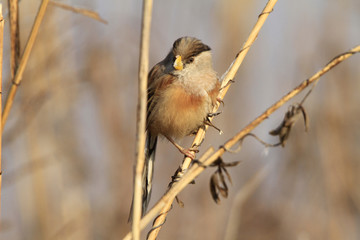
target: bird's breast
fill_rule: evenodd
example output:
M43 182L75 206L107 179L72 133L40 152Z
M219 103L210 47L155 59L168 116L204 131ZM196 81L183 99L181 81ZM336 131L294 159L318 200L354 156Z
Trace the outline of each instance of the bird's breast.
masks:
M191 133L203 124L204 120L211 109L212 104L211 99L208 95L200 95L192 94L185 90L182 86L174 84L165 89L158 98L155 108L150 117L151 123L149 129L154 134L160 134L169 136L175 138L181 138Z

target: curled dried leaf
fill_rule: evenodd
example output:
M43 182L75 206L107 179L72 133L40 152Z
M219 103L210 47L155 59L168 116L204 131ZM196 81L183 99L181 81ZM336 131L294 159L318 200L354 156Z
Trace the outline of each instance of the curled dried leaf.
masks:
M230 183L231 185L232 183L232 179L226 168L223 168L224 171ZM236 164L234 165L232 166L234 166L238 165Z
M282 122L277 128L269 132L269 134L275 136L279 136L280 144L284 147L287 140L289 136L291 129L302 114L304 120L305 130L306 132L308 129L308 118L306 112L304 108L301 104L297 104L295 105L291 105L286 113Z
M236 166L239 162L239 161L228 163L223 162L222 158L219 158L210 166L217 167L217 170L213 173L211 178L210 181L210 191L213 199L217 204L220 203L220 199L219 195L220 195L225 198L227 198L228 194L228 188L225 177L224 172L230 183L232 183L232 181L230 175L227 170L226 167L231 167Z
M212 175L211 179L210 180L210 190L213 200L218 204L220 201L219 195L217 189L217 177L216 175Z

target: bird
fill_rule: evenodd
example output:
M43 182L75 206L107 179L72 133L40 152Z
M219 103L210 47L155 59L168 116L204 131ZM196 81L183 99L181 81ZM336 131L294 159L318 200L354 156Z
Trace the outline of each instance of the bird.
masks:
M154 167L155 155L157 143L159 137L166 138L170 142L183 154L192 159L196 158L193 153L194 149L190 148L186 149L179 145L176 140L192 134L209 122L208 117L211 113L213 108L219 101L217 97L220 90L220 83L212 64L211 48L200 40L193 37L181 37L174 42L171 49L165 58L154 66L150 71L148 75L148 91L146 129L145 161L142 179L142 216L146 211L150 200Z

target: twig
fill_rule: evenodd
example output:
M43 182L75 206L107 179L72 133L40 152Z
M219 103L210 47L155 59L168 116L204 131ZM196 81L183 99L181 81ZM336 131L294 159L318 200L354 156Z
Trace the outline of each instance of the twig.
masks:
M243 142L246 137L251 136L254 138L265 147L276 147L282 144L280 142L273 144L268 143L259 138L256 134L250 133L249 133L244 136L244 137L240 139L238 143L239 143L238 147L235 149L229 149L224 146L220 146L223 148L228 152L231 153L239 153L242 148L242 146Z
M136 163L134 185L132 227L133 238L136 240L140 239L140 227L139 227L142 210L142 174L144 166L144 159L145 155L144 151L145 143L146 118L147 98L147 77L149 65L149 53L150 31L151 22L152 4L152 0L143 0L142 22L141 43L140 49L139 72L138 100L137 113L137 127L136 150Z
M20 47L19 26L19 17L18 0L8 0L9 13L10 25L10 33L11 45L10 66L10 72L11 80L13 80L18 66L19 65L20 53Z
M73 12L78 13L83 15L94 19L105 24L109 23L105 20L106 19L101 18L97 12L90 10L87 9L74 7L66 4L55 1L50 0L50 2L49 3L57 7L64 8L62 9L68 10Z
M252 45L255 41L261 28L265 22L268 16L272 11L275 4L276 4L277 0L269 0L259 17L248 38L244 44L242 50L236 55L235 59L231 64L228 70L223 74L221 84L221 90L218 96L218 99L222 100L226 94L242 62L249 50ZM170 203L161 210L161 217L158 217L154 223L153 226L161 226L165 219L170 208L172 203L168 202ZM199 146L205 137L206 128L204 129L199 129L199 130L191 146ZM180 172L184 172L190 167L191 159L187 157L184 160L181 167L182 171ZM159 227L152 231L148 239L151 240L156 239L157 236L161 228ZM220 106L220 100L218 105L214 107L213 112L214 114Z
M4 25L4 21L2 13L2 4L0 4L0 114L2 110L2 79L3 53L3 35ZM2 136L2 129L0 129L0 217L1 215L1 201L2 179ZM0 122L1 124L1 120L0 118ZM0 221L1 223L1 218Z
M29 37L27 42L17 70L13 80L12 83L10 90L5 103L4 110L2 114L2 126L1 124L2 130L3 130L7 120L10 111L12 106L17 89L22 79L23 73L27 64L28 60L38 32L39 28L44 16L49 0L43 0L41 4L35 20Z
M230 149L234 145L247 134L250 132L263 121L268 118L271 114L310 85L316 81L324 74L341 62L345 60L354 54L360 52L360 45L359 45L349 51L340 55L334 59L323 68L311 77L307 79L299 85L266 110L266 111L251 122L232 138L222 145L226 147L221 147L209 157L205 159L201 157L199 161L203 163L202 165L208 166L221 156L225 152L225 148ZM167 204L171 203L178 194L206 168L197 164L194 164L184 175L180 180L172 185L172 186L154 206L142 219L140 224L142 230ZM126 235L124 239L131 239L131 232ZM212 149L211 147L208 151Z

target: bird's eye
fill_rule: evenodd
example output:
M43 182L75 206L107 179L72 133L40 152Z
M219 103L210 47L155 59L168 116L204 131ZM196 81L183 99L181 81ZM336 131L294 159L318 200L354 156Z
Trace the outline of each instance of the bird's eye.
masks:
M191 63L194 61L194 57L190 57L192 58L189 58L188 62Z

